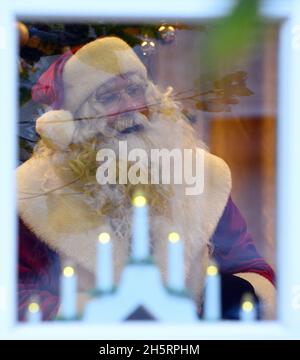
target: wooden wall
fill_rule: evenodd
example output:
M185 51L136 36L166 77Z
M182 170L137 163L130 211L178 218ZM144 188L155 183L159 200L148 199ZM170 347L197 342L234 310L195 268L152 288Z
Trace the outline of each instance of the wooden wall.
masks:
M210 136L210 148L211 152L219 156L225 160L231 169L233 182L232 195L234 200L247 220L248 228L255 240L258 248L271 263L274 264L275 228L275 136L276 122L274 118L259 119L251 118L243 118L242 120L216 119L211 121Z
M239 106L233 106L230 113L208 113L199 112L196 127L200 137L207 143L211 152L223 158L231 168L233 181L232 196L246 219L249 230L253 236L259 250L273 266L275 265L276 251L275 253L276 237L275 229L276 223L276 195L275 191L276 183L276 111L277 83L276 79L277 69L277 44L278 24L267 24L262 38L255 43L252 52L244 59L224 65L223 74L242 70L247 72L248 76L247 85L255 94L241 99ZM155 59L151 64L151 74L155 82L164 87L170 85L174 87L175 92L193 88L196 78L207 71L201 65L201 55L205 50L201 44L201 40L206 33L198 34L192 31L182 31L177 33L176 41L172 44L158 46Z

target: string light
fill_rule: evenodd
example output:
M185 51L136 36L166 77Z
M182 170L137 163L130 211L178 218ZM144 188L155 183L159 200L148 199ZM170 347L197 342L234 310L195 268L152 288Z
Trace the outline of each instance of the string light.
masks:
M174 26L164 24L166 25L161 25L158 29L160 36L164 43L170 43L174 41L176 36L176 34Z
M156 45L154 41L146 39L141 44L143 55L146 56L150 55L155 52L155 49Z

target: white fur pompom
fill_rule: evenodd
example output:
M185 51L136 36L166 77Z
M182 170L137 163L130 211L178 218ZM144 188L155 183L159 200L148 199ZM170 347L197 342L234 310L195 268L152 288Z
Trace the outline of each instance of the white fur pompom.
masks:
M71 112L63 110L53 110L48 112L47 112L37 119L36 124L36 130L38 134L52 146L57 149L65 150L72 141L72 139L75 127L73 116Z

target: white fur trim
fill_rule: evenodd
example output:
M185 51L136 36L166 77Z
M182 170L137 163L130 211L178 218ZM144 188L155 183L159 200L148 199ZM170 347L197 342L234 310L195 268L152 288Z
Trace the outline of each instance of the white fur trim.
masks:
M48 189L59 188L62 184L56 175L48 158L33 157L18 168L17 174L19 198L18 203L19 214L26 225L43 241L50 247L62 255L70 258L89 272L94 273L96 262L96 240L102 229L99 223L99 218L91 214L81 195L72 195L70 189L66 188L43 196L37 196L44 193ZM204 164L205 179L204 186L204 192L199 198L201 209L199 216L199 221L202 229L199 238L202 244L208 242L214 231L226 205L231 189L231 176L229 168L223 160L211 154L206 152ZM203 256L203 246L198 247L195 240L195 248L188 252L193 254L187 267L190 271L187 276L188 286L194 293L199 291L199 285L203 276L203 269L206 265L207 256ZM114 248L114 267L116 280L120 275L125 259L120 259L119 253L126 254L128 244L119 241ZM164 264L166 259L162 259L158 264ZM51 183L46 183L45 178L51 179ZM48 176L44 176L48 171L53 172ZM164 251L159 256L164 257Z
M55 110L47 112L37 119L36 124L36 130L39 135L53 148L62 150L66 149L71 142L75 128L73 116L70 111L60 110Z

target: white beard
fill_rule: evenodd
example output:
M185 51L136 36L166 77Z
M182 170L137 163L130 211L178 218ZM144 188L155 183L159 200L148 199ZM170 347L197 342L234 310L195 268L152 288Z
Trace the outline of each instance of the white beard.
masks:
M179 185L149 185L158 193L172 193L167 200L167 208L162 206L158 211L151 208L151 198L149 202L150 208L150 234L154 257L160 269L164 282L167 282L167 237L169 232L176 231L181 235L185 245L185 273L187 286L194 296L199 299L203 283L203 271L206 267L208 255L207 246L207 240L200 237L201 232L199 218L201 214L199 196L185 195L186 183ZM107 126L107 120L91 119L91 104L87 105L76 116L89 118L78 129L76 141L81 142L100 133L105 136L105 140L101 142L100 148L112 149L118 155L119 140L126 140L128 151L139 148L146 151L149 157L151 149L194 149L205 146L196 138L195 131L182 116L181 112L174 107L171 116L156 112L151 112L148 120L145 115L138 112L133 112L121 115L115 120L117 124L114 130ZM131 233L132 212L130 198L126 199L113 211L109 220L114 236L118 243L116 256L120 259L127 259ZM124 196L124 185L117 185L112 188L108 185L95 185L98 189L97 194L99 201L103 203L103 199L108 197L112 201ZM120 135L118 131L123 122L125 128L134 124L143 125L144 130L127 134L125 137ZM99 114L99 107L93 110Z

